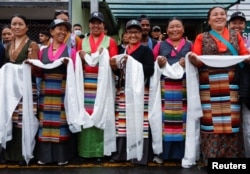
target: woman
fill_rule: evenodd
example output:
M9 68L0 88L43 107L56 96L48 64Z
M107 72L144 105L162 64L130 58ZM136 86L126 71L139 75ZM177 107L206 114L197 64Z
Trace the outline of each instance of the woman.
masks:
M39 48L36 42L30 40L27 35L28 27L28 22L26 18L22 15L17 14L11 17L11 29L14 35L14 40L6 47L5 58L5 62L8 62L16 64L21 64L27 59L38 59ZM24 116L22 113L22 101L20 101L13 114L13 128L12 132L13 136L12 140L7 143L7 147L4 151L4 160L9 161L14 161L19 162L20 166L25 164L24 159L22 155L22 120ZM37 102L35 82L35 78L33 76L32 80L33 84L33 102L34 102L33 106L35 115L37 115ZM35 74L35 71L32 71L33 75Z
M85 108L84 108L89 115L90 118L94 112L95 101L98 96L97 89L98 83L98 79L99 65L97 64L94 66L89 65L85 59L85 54L90 54L95 53L101 50L101 48L107 48L109 53L108 59L113 56L117 54L117 45L114 40L110 37L104 34L104 17L102 13L98 12L93 12L90 17L89 20L90 36L84 38L78 48L80 56L83 62L82 67L84 71L84 80L83 84L84 88L84 104ZM81 131L78 135L78 153L80 157L87 158L93 158L98 162L102 162L102 158L104 155L104 133L103 129L93 126L90 127L88 126ZM99 118L103 116L98 115Z
M249 93L250 85L250 66L249 64L245 64L245 66L241 69L240 80L240 89L239 91L240 97L242 104L242 112L243 126L244 146L245 153L245 157L250 157L250 120L249 116L250 112L250 97ZM236 12L231 15L231 17L229 21L229 28L238 32L242 35L244 28L245 30L246 24L246 19L244 13L240 12ZM244 39L244 40L249 52L250 40L250 39Z
M3 27L1 35L2 37L2 41L6 49L6 45L11 42L14 38L14 35L9 25L7 25Z
M118 53L122 54L122 52L123 54L125 50L127 45L128 45L129 40L128 39L128 34L125 32L123 32L121 36L121 43L122 44L118 45Z
M65 38L64 42L69 48L70 56L71 54L74 58L76 53L77 48L81 41L80 37L71 32L71 28L68 32L67 36ZM67 10L60 10L56 11L54 15L54 19L60 19L66 22L70 22L69 19L69 15ZM74 62L74 59L73 60Z
M229 21L228 28L234 30L238 32L242 35L243 31L246 27L246 21L245 14L241 12L237 11L238 12L233 13L230 18ZM246 38L245 40L244 38L245 43L247 42Z
M199 69L200 97L202 107L203 115L200 120L201 148L201 153L206 167L208 158L238 158L243 157L244 148L243 148L240 112L240 106L238 98L238 85L235 79L236 65L220 68L216 68L205 65L197 58L197 55L244 55L249 54L244 45L244 41L240 35L240 34L232 30L228 30L226 27L226 23L227 17L225 8L220 7L214 7L209 10L207 19L211 30L198 35L195 40L193 49L193 53L189 55L190 62ZM229 125L226 120L229 120Z
M47 70L48 69L43 69L41 74L42 74L41 88L39 100L39 123L37 153L38 164L43 165L47 163L55 162L59 165L66 165L71 158L74 154L72 150L76 147L72 147L72 137L66 119L64 104L65 91L66 75L66 67L63 63L62 65L56 68ZM49 47L43 49L40 54L40 59L43 64L49 64L62 57L71 57L68 52L68 46L63 42L69 31L71 27L70 23L64 21L60 19L55 19L50 26L50 33L53 40Z
M149 80L150 76L154 73L154 64L153 53L150 48L141 44L142 32L142 28L140 22L136 20L129 20L126 25L126 31L129 41L125 51L125 55L126 54L132 57L141 65L143 70L142 79L144 78L145 86L143 85L145 89L144 94L144 112L142 109L142 113L132 113L136 116L135 114L140 114L144 115L144 119L142 121L142 125L137 126L143 126L143 138L144 143L142 144L143 148L143 154L142 159L136 160L138 159L133 159L132 162L140 164L147 165L149 158L150 154L149 154L151 146L149 138L148 108ZM112 160L119 161L126 161L127 159L128 153L127 149L130 149L130 147L127 147L128 135L130 134L127 134L129 130L127 128L131 125L128 125L128 115L126 107L126 94L125 83L130 83L125 81L125 76L127 68L126 62L127 56L125 56L125 62L118 67L118 64L116 63L116 59L111 59L110 64L114 73L119 77L117 85L116 98L116 117L117 151L112 156ZM139 73L139 70L133 70L138 73ZM120 54L124 53L123 51Z
M185 76L181 79L176 80L162 75L161 80L162 105L163 125L163 153L162 155L163 159L182 159L184 155L185 143L185 135L187 102L186 99L186 81ZM168 37L166 40L159 43L155 46L154 50L154 55L157 60L156 60L160 67L166 66L167 61L171 66L178 61L184 68L185 62L185 55L191 51L192 44L186 41L184 37L184 28L182 20L178 18L174 17L169 20L166 28Z

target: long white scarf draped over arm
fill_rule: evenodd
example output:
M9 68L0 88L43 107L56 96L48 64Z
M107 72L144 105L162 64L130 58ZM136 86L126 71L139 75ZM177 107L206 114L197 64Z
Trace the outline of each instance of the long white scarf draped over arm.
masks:
M143 153L142 155L143 149L143 128L144 106L144 76L142 64L140 63L132 57L128 55L127 56L125 79L125 92L126 116L126 120L127 142L127 160L137 158L137 160L141 160ZM121 54L113 57L111 58L115 58L118 65L120 68L119 64L121 60L126 54Z
M183 76L184 72L184 68L177 62L171 66L167 63L164 67L160 68L156 59L154 66L154 74L151 76L150 80L149 101L149 122L152 134L152 145L154 153L154 154L158 154L162 153L163 148L162 145L162 113L161 98L160 79L161 75L163 75L169 78L174 79L181 79Z
M127 160L135 158L137 158L137 160L141 160L142 159L143 151L143 129L144 107L144 76L142 64L137 61L132 57L128 55L126 66L125 85L126 113L127 136Z
M12 115L17 105L22 97L22 76L23 78L22 66L13 64L12 63L8 63L4 65L3 65L1 69L0 70L0 111L1 115L0 124L0 143L3 148L6 148L6 143L12 139Z
M31 73L31 69L29 65L23 63L22 65L17 65L10 63L6 63L1 69L0 76L0 87L1 91L0 98L0 110L3 117L0 122L1 126L0 130L1 138L1 143L3 148L6 148L6 142L12 140L12 115L21 98L23 99L23 107L22 128L22 154L27 164L33 157L33 152L35 144L35 136L37 132L38 126L38 121L33 112L33 99L32 92Z
M35 146L36 140L35 142L35 137L38 129L39 123L33 112L33 101L32 86L31 71L31 67L27 64L23 63L22 65L23 69L23 81L22 79L23 86L22 84L23 90L23 117L22 124L23 122L22 133L22 154L27 164L29 163L30 159L34 158L33 157L33 151Z
M196 162L199 158L199 150L200 140L199 142L200 134L200 123L199 118L203 116L199 92L199 76L197 68L190 62L187 53L185 61L187 90L187 104L188 102L187 111L186 136L185 147L185 152L184 157L182 160L182 167L187 168L191 167L191 166L196 164ZM205 64L212 67L226 67L234 65L241 62L250 56L249 55L241 56L218 56L204 55L202 56L197 56L199 60L200 60Z
M68 60L67 68L66 87L65 91L64 104L67 122L69 126L70 131L74 133L76 132L80 132L81 130L81 125L83 125L83 119L82 115L79 115L79 111L78 94L76 89L76 85L73 62L71 58L65 57L61 57L63 58L58 59L53 62L48 64L44 64L39 60L27 60L30 62L35 66L45 69L53 69L62 65L63 60L66 59Z
M93 67L99 64L98 71L98 78L97 89L93 112L91 117L85 109L84 104L84 93L83 82L84 78L82 68L82 63L78 52L76 61L76 78L76 82L82 82L77 84L77 88L80 106L82 106L80 110L81 115L84 117L84 121L83 128L88 128L94 126L104 130L104 155L111 155L112 152L116 151L116 143L115 120L115 114L114 107L115 93L114 80L111 68L109 64L110 59L108 50L105 47L100 54L98 51L90 55L86 53L84 58L87 64Z

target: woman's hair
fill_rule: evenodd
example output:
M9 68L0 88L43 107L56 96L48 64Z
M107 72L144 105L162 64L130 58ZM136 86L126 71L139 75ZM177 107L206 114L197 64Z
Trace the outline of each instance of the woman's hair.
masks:
M9 24L5 25L1 28L0 32L1 30L1 34L0 35L2 35L3 30L6 29L10 29L11 31L11 28Z
M68 11L66 10L56 10L54 15L54 19L57 19L57 16L61 15L59 14L64 14L69 17Z
M17 14L13 15L10 19L11 22L13 18L16 17L21 18L24 22L26 25L27 27L28 25L28 21L26 17L20 14Z
M180 21L184 28L183 20L181 18L177 17L173 17L168 20L166 28L168 28L170 22L174 21L172 20L176 20Z
M10 25L8 23L6 26L5 24L2 28L2 30L7 29L5 28L11 29Z

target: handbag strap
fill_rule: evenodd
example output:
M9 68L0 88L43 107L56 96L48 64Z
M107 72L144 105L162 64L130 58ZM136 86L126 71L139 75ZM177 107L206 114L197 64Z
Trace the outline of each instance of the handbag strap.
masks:
M231 43L224 39L223 37L213 30L210 30L209 33L218 39L226 45L233 55L238 55L238 53ZM244 66L245 65L241 62L240 61L239 65L242 69Z
M223 37L213 30L210 30L209 33L211 34L222 42L226 45L233 55L238 55L237 51L236 50L231 43L224 39Z

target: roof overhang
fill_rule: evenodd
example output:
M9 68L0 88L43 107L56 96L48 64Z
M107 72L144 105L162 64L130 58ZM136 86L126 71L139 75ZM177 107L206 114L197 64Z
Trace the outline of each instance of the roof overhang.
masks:
M241 3L239 2L243 0L104 0L101 2L105 2L113 15L117 20L122 19L126 19L137 18L140 14L145 14L152 19L164 19L172 17L179 17L183 19L206 19L207 13L210 8L214 6L221 6L227 9L236 4Z

